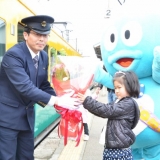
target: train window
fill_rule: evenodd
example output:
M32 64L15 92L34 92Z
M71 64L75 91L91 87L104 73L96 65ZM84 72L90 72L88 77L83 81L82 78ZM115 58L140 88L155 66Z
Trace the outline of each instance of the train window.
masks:
M57 55L66 56L66 52L63 48L57 51L55 48L52 48L50 51L50 65L51 63L50 68L50 74L51 72L50 76L50 80L51 86L53 86L52 81L52 66L53 68L52 64L54 64L55 60Z
M48 53L48 48L49 46L47 44L43 50Z
M57 55L67 56L66 55L66 51L62 48L61 50L57 51Z
M24 27L20 24L18 24L18 39L17 37L18 41L19 42L23 42L24 40L23 33Z
M1 34L0 39L0 64L5 53L5 47L6 39L5 32L6 28L5 23L1 18L0 21L0 36Z
M50 68L50 80L51 86L53 86L52 81L52 66L53 68L52 64L53 64L57 54L57 50L54 48L53 47L50 51L50 65L51 63Z
M51 57L55 57L57 53L56 49L54 48L53 47L50 51L50 55Z

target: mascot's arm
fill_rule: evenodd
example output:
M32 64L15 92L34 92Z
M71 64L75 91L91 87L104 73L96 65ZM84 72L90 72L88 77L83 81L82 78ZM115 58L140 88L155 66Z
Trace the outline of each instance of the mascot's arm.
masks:
M154 52L154 57L152 67L152 76L153 80L154 80L158 83L160 83L160 46L156 46L158 47L155 47Z
M97 67L97 68L94 75L94 81L99 83L105 86L106 87L113 89L114 89L112 78L113 78L110 74L100 67Z

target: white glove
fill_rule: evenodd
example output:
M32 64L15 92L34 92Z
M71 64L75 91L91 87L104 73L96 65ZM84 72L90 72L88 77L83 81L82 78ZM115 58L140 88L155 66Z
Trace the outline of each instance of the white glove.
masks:
M70 97L70 94L66 94L60 97L57 97L57 105L62 107L65 108L72 110L78 109L79 107L80 102L79 102L78 98L74 98Z

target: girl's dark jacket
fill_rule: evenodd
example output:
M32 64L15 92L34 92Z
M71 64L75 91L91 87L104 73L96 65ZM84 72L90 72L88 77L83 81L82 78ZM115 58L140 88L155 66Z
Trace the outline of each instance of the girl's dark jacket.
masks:
M88 96L83 103L84 107L85 108L95 115L104 118L108 118L106 133L105 140L105 148L126 148L130 146L134 143L135 139L135 136L132 130L137 124L140 116L140 113L138 105L136 101L130 97L126 97L122 99L116 103L112 103L106 104L99 102L93 99L89 96Z

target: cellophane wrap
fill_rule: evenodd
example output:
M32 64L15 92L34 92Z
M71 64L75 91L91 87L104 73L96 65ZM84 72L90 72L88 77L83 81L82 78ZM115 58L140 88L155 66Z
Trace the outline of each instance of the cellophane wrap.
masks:
M74 94L72 95L74 98L77 93L82 93L83 95L90 86L93 80L94 74L95 71L98 64L98 60L95 58L88 57L70 56L56 56L52 65L52 82L54 87L55 93L56 91L57 96L63 96L69 91L73 91ZM67 139L70 138L75 139L77 143L76 146L79 144L83 129L83 125L82 114L79 110L74 110L71 108L65 108L65 106L59 106L55 105L57 112L61 114L61 118L59 126L58 131L60 137L64 137L64 145L68 144L67 143Z

